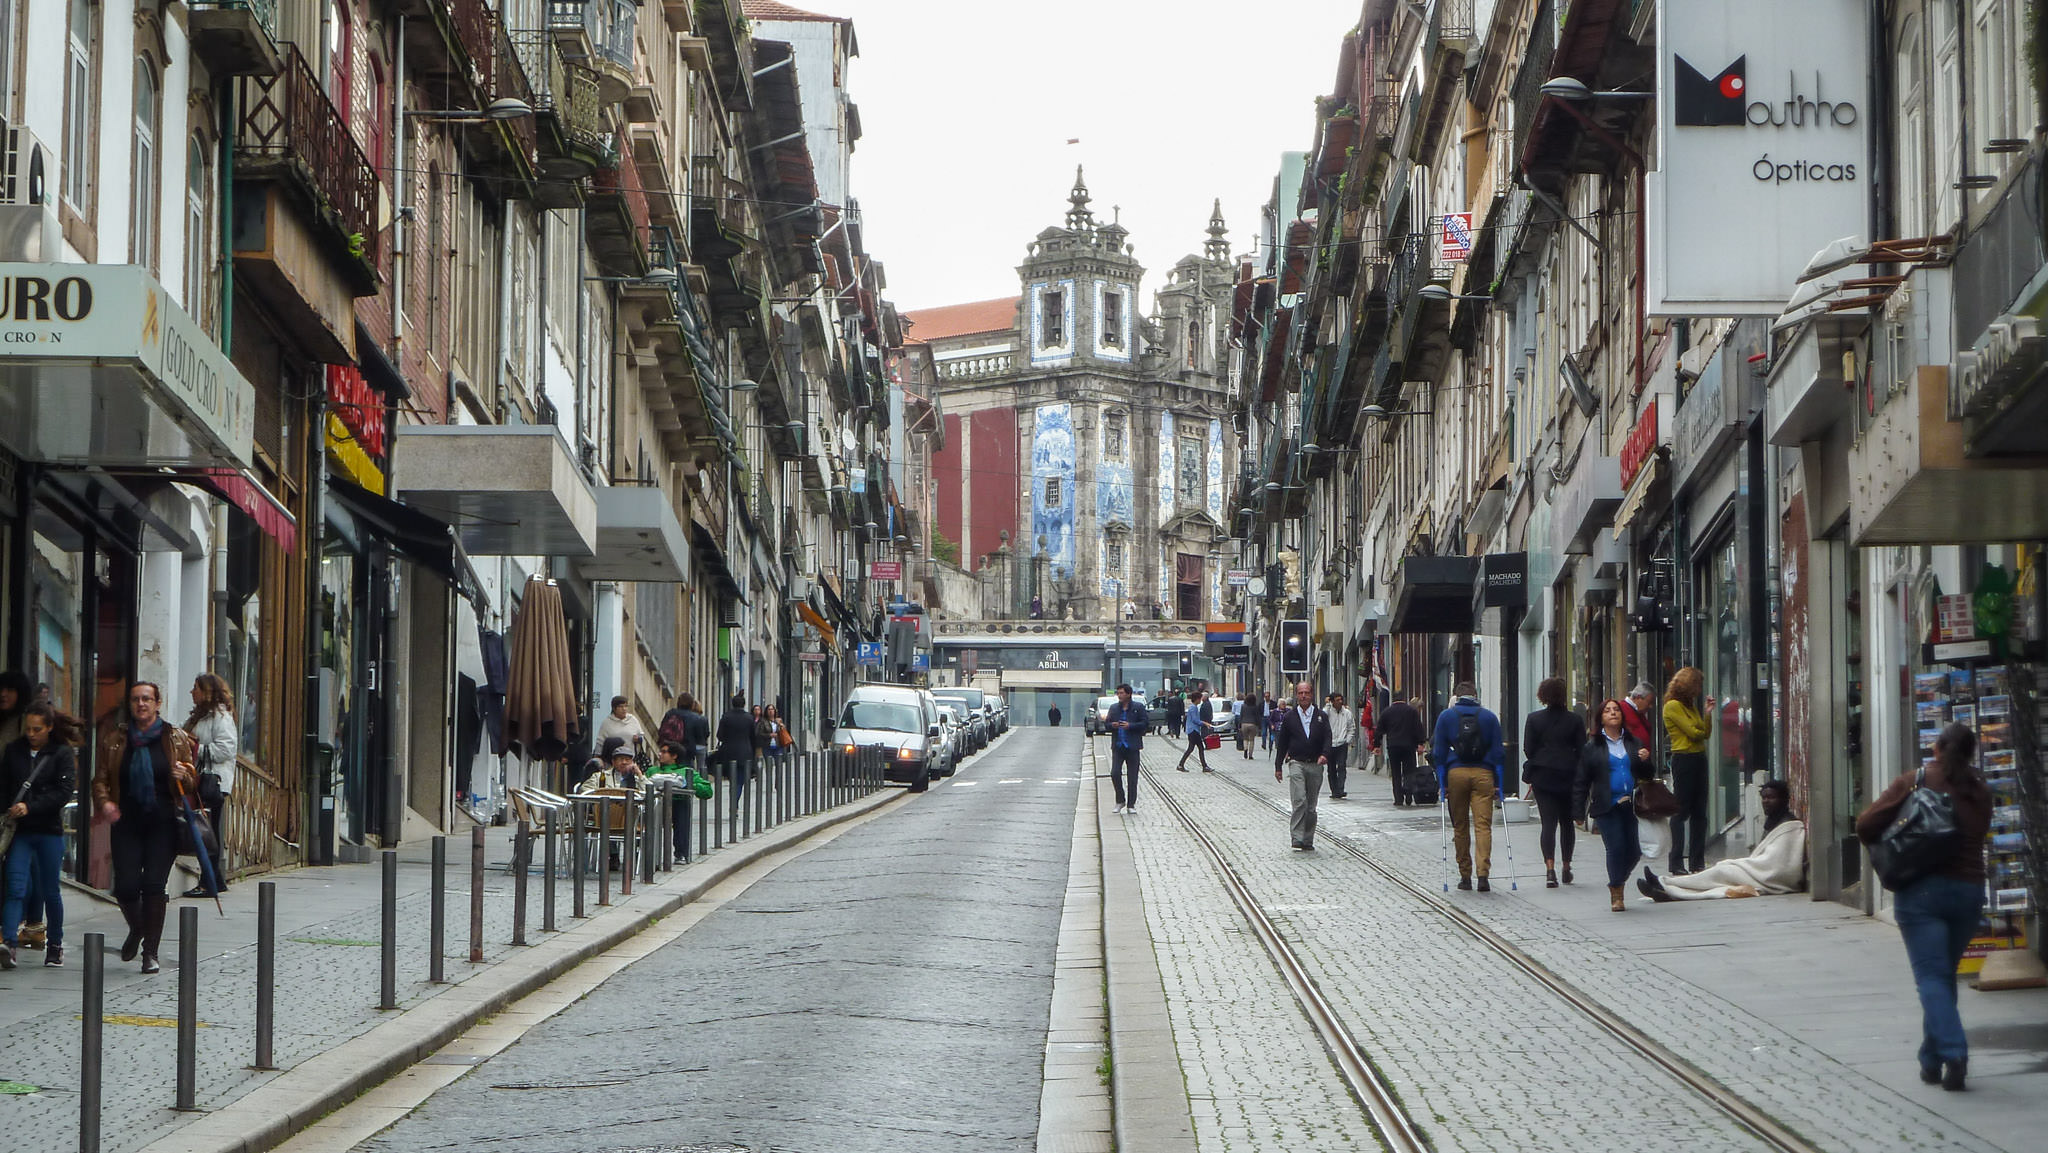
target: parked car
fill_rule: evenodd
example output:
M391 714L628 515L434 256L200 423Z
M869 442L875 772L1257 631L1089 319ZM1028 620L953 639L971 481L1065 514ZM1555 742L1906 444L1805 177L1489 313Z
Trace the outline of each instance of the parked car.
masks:
M1011 725L1010 710L1006 698L999 694L989 694L998 718L998 732L1007 732Z
M966 723L957 706L941 701L938 706L941 718L940 748L938 754L938 764L942 767L934 769L935 775L951 777L968 754L966 747Z
M933 690L933 695L942 702L950 702L960 706L962 713L972 732L972 746L977 750L991 743L996 731L987 704L987 695L977 688L953 686Z
M849 695L831 737L834 749L850 756L865 748L886 749L888 763L883 773L886 780L920 784L940 769L943 723L937 700L927 691L906 686L864 685L856 687Z

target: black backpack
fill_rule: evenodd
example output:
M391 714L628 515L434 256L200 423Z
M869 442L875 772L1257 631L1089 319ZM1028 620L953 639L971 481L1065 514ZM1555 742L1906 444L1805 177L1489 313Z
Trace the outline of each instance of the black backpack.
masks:
M1451 751L1456 762L1468 766L1480 766L1485 764L1490 750L1481 726L1477 710L1460 713L1457 728L1451 744Z

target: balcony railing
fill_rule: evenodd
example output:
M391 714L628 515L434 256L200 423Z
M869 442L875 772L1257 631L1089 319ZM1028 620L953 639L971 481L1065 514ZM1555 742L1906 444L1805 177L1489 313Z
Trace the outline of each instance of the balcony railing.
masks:
M494 37L498 18L485 0L447 0L447 8L456 37L468 59L471 70L470 78L480 91L492 91L495 81L494 74L495 51Z
M583 170L612 160L611 138L604 130L596 80L587 70L567 64L549 30L516 30L509 34L515 56L532 91L532 102L537 114L552 121L559 134L559 148L546 150L557 156L570 156L582 162Z
M332 227L341 246L374 278L379 271L375 218L379 184L375 171L296 46L285 45L285 68L274 77L241 77L241 112L236 147L252 170L273 166L293 175L319 214Z
M278 35L278 0L203 0L193 8L232 10L241 10L249 12L263 29L274 41Z
M650 256L648 203L639 179L637 166L629 157L614 165L600 168L593 173L586 214L589 241L593 257L606 272L616 275L640 276L646 273Z
M580 31L587 41L592 57L629 72L633 65L637 10L634 0L548 0L548 27L557 31Z

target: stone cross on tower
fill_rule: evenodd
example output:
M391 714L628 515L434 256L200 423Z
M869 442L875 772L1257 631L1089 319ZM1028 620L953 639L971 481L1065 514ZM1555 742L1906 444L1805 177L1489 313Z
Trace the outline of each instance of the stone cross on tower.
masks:
M1214 203L1207 230L1208 238L1204 246L1204 257L1210 260L1220 262L1228 262L1230 255L1230 247L1226 237L1226 227L1221 213L1219 197Z
M1094 218L1089 208L1090 198L1083 176L1082 166L1077 165L1075 184L1070 194L1070 208L1066 216L1067 228L1077 231L1085 231L1094 228Z

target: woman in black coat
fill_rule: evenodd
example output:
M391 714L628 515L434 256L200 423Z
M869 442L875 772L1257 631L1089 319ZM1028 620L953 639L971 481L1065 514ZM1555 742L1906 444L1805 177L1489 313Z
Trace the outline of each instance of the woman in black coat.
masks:
M1633 798L1636 782L1648 772L1648 752L1626 728L1621 703L1611 698L1600 707L1600 727L1582 750L1572 796L1571 814L1590 819L1599 825L1606 852L1611 912L1625 911L1625 885L1642 853Z
M6 859L5 901L0 901L0 968L13 969L17 962L18 935L31 885L40 897L47 930L44 965L63 967L63 908L60 876L64 846L63 807L75 794L75 754L69 742L76 738L76 723L47 704L30 705L23 714L23 735L0 750L0 802L6 818L14 823L15 834Z
M1562 882L1569 885L1573 881L1572 864L1576 835L1571 815L1571 799L1585 737L1585 725L1580 716L1565 706L1565 682L1555 677L1540 682L1536 696L1544 707L1529 714L1525 721L1523 748L1525 752L1524 779L1541 817L1540 845L1546 868L1546 887L1557 887L1560 882L1558 863L1561 840Z

